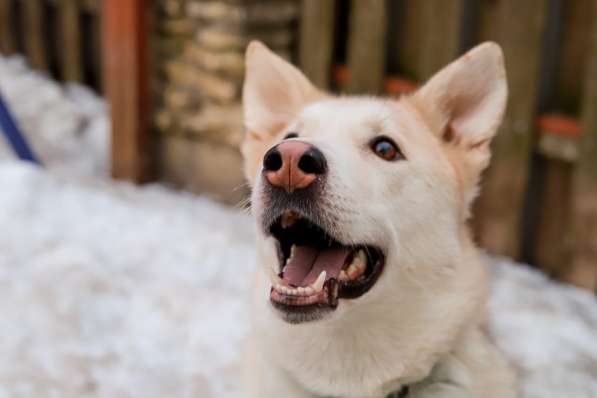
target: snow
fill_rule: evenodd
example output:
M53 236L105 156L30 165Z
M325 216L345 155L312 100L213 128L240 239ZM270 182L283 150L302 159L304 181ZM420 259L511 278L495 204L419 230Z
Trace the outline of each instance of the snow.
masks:
M51 166L54 172L71 175L107 175L108 161L109 138L107 133L109 121L105 102L90 90L80 85L68 84L63 87L39 73L31 72L21 57L4 58L0 56L0 91L8 102L12 112L16 116L22 130L28 133L27 137L34 150L41 158L44 164ZM14 157L1 137L0 142L0 161Z
M17 161L0 143L0 314L0 397L104 397L108 398L199 397L240 397L240 351L248 329L248 290L254 268L254 233L252 219L242 210L220 206L208 199L154 185L139 187L106 179L108 140L107 106L88 89L73 85L63 87L28 69L19 58L0 59L0 86L28 136L49 169L43 169ZM550 281L537 271L502 258L489 258L494 274L490 304L490 333L520 373L524 397L597 397L597 302L591 294Z

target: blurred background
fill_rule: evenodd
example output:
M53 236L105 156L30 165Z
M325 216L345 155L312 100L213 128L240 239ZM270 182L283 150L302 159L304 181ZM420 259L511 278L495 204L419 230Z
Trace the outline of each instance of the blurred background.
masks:
M294 62L320 87L340 93L401 95L410 92L434 72L481 41L494 40L504 49L510 90L509 108L500 132L493 146L493 164L484 177L482 194L475 207L474 230L479 241L487 250L532 263L556 278L596 291L597 285L597 7L594 0L461 0L439 1L397 0L322 1L264 0L145 0L0 0L0 48L3 54L22 53L32 66L60 80L80 82L109 97L112 107L112 176L140 182L158 178L185 189L205 193L232 205L248 194L243 186L239 148L243 133L240 99L244 48L251 39L260 39L285 58Z
M491 335L524 376L524 397L594 397L597 390L597 314L594 295L597 290L597 0L0 0L0 261L0 331L0 397L164 397L218 397L239 395L240 345L249 325L245 299L254 265L253 224L242 204L248 195L239 148L243 135L241 98L245 47L255 38L300 67L317 86L338 93L398 96L410 93L440 68L482 41L495 40L504 50L510 91L508 111L493 146L493 160L484 177L482 193L475 206L472 226L477 240L491 255L493 279L489 306ZM14 161L18 158L39 160L41 168Z

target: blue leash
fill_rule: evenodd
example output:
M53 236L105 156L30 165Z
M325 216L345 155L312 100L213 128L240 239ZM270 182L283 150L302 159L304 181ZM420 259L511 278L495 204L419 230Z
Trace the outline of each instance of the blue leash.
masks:
M20 131L14 118L13 118L7 105L0 93L0 130L3 132L14 151L20 159L41 165L40 161L35 156L25 138Z

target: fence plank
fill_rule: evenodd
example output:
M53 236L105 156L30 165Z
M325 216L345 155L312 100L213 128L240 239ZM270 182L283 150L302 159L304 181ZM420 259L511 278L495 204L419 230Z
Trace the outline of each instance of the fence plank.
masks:
M335 16L335 0L302 0L299 48L299 59L301 68L314 84L320 88L327 89L330 87L330 81L334 40Z
M61 67L62 77L64 80L82 82L83 80L83 74L81 48L81 28L79 16L79 0L62 0L58 7L60 15L60 27L62 43L62 48L68 51L61 51Z
M48 70L48 61L46 51L44 25L45 20L44 16L43 3L39 0L28 0L21 3L23 8L22 16L24 29L23 33L24 39L25 51L29 62L33 67L43 70Z
M102 73L102 31L103 21L102 23L103 16L101 12L98 12L93 15L91 23L91 38L92 54L91 63L93 71L93 75L96 79L94 82L100 94L104 92L104 85Z
M460 47L460 34L461 28L460 23L464 4L463 0L453 0L451 1L424 1L420 3L424 6L425 28L424 41L422 44L423 51L419 63L419 70L423 80L428 79L438 70L454 59L458 54Z
M571 186L572 164L563 160L549 159L542 159L540 166L543 170L542 187L541 191L536 199L539 203L537 218L537 223L529 234L529 242L532 246L530 257L533 265L537 266L543 271L557 278L570 261L571 240L569 234L565 233L565 225L569 224L571 209Z
M351 10L348 40L348 66L350 73L350 79L346 90L351 93L365 93L374 94L382 92L385 69L386 50L386 0L360 0L351 2Z
M576 0L571 2L562 2L563 13L562 28L562 39L561 48L558 55L559 65L559 72L555 84L558 94L555 98L560 111L573 114L579 114L582 97L581 93L586 69L589 54L586 50L589 46L589 34L591 23L591 5L594 0Z
M535 158L531 178L531 190L525 211L527 229L525 233L525 260L558 279L567 272L571 259L573 244L569 228L571 223L573 162L577 159L580 124L574 116L579 115L584 72L586 68L587 53L591 13L590 0L579 0L572 2L550 1L548 8L548 25L545 31L538 111L543 113L537 121L539 132L537 149L541 155Z
M582 134L578 160L573 181L573 235L575 242L574 249L574 257L570 267L561 278L576 285L597 291L597 163L595 159L597 152L597 12L597 1L593 0L593 24L590 35L591 39L588 54L590 54L588 61L585 80L581 121Z
M493 157L491 166L484 176L482 194L476 205L475 229L481 244L491 252L518 258L521 254L523 206L526 192L528 176L537 97L537 90L542 34L544 29L546 8L544 0L530 0L522 2L515 0L503 0L499 2L484 3L484 7L496 8L483 11L484 15L493 17L484 21L494 26L483 27L482 31L492 33L481 38L497 40L501 45L504 52L510 93L508 108L501 128L493 143Z
M101 0L80 0L81 7L84 11L94 15L100 14L101 10Z
M418 49L416 68L417 79L424 81L431 77L437 71L457 57L460 47L461 18L463 13L464 0L453 0L451 1L417 1L410 6L419 8L415 14L420 20L412 22L418 26L418 36L414 43ZM409 37L407 40L413 41L413 37Z
M141 182L148 178L148 96L148 63L147 44L148 28L146 0L129 0L125 2L118 0L103 0L103 39L104 79L107 96L111 105L112 131L112 175L117 178Z
M424 82L436 72L458 56L461 45L461 25L465 4L465 0L439 1L433 1L405 0L400 10L404 14L399 16L401 25L398 29L399 53L399 60L401 68L406 75L420 82Z
M13 53L16 49L16 44L14 35L13 14L13 0L0 0L0 51L5 54L9 54Z

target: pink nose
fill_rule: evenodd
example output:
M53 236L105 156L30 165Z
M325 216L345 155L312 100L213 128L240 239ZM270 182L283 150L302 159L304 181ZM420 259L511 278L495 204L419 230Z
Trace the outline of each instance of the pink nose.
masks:
M266 179L271 185L282 188L291 193L298 189L308 188L315 181L319 175L323 175L326 170L326 161L322 152L315 147L304 142L292 140L283 142L272 148L265 154L263 164Z

